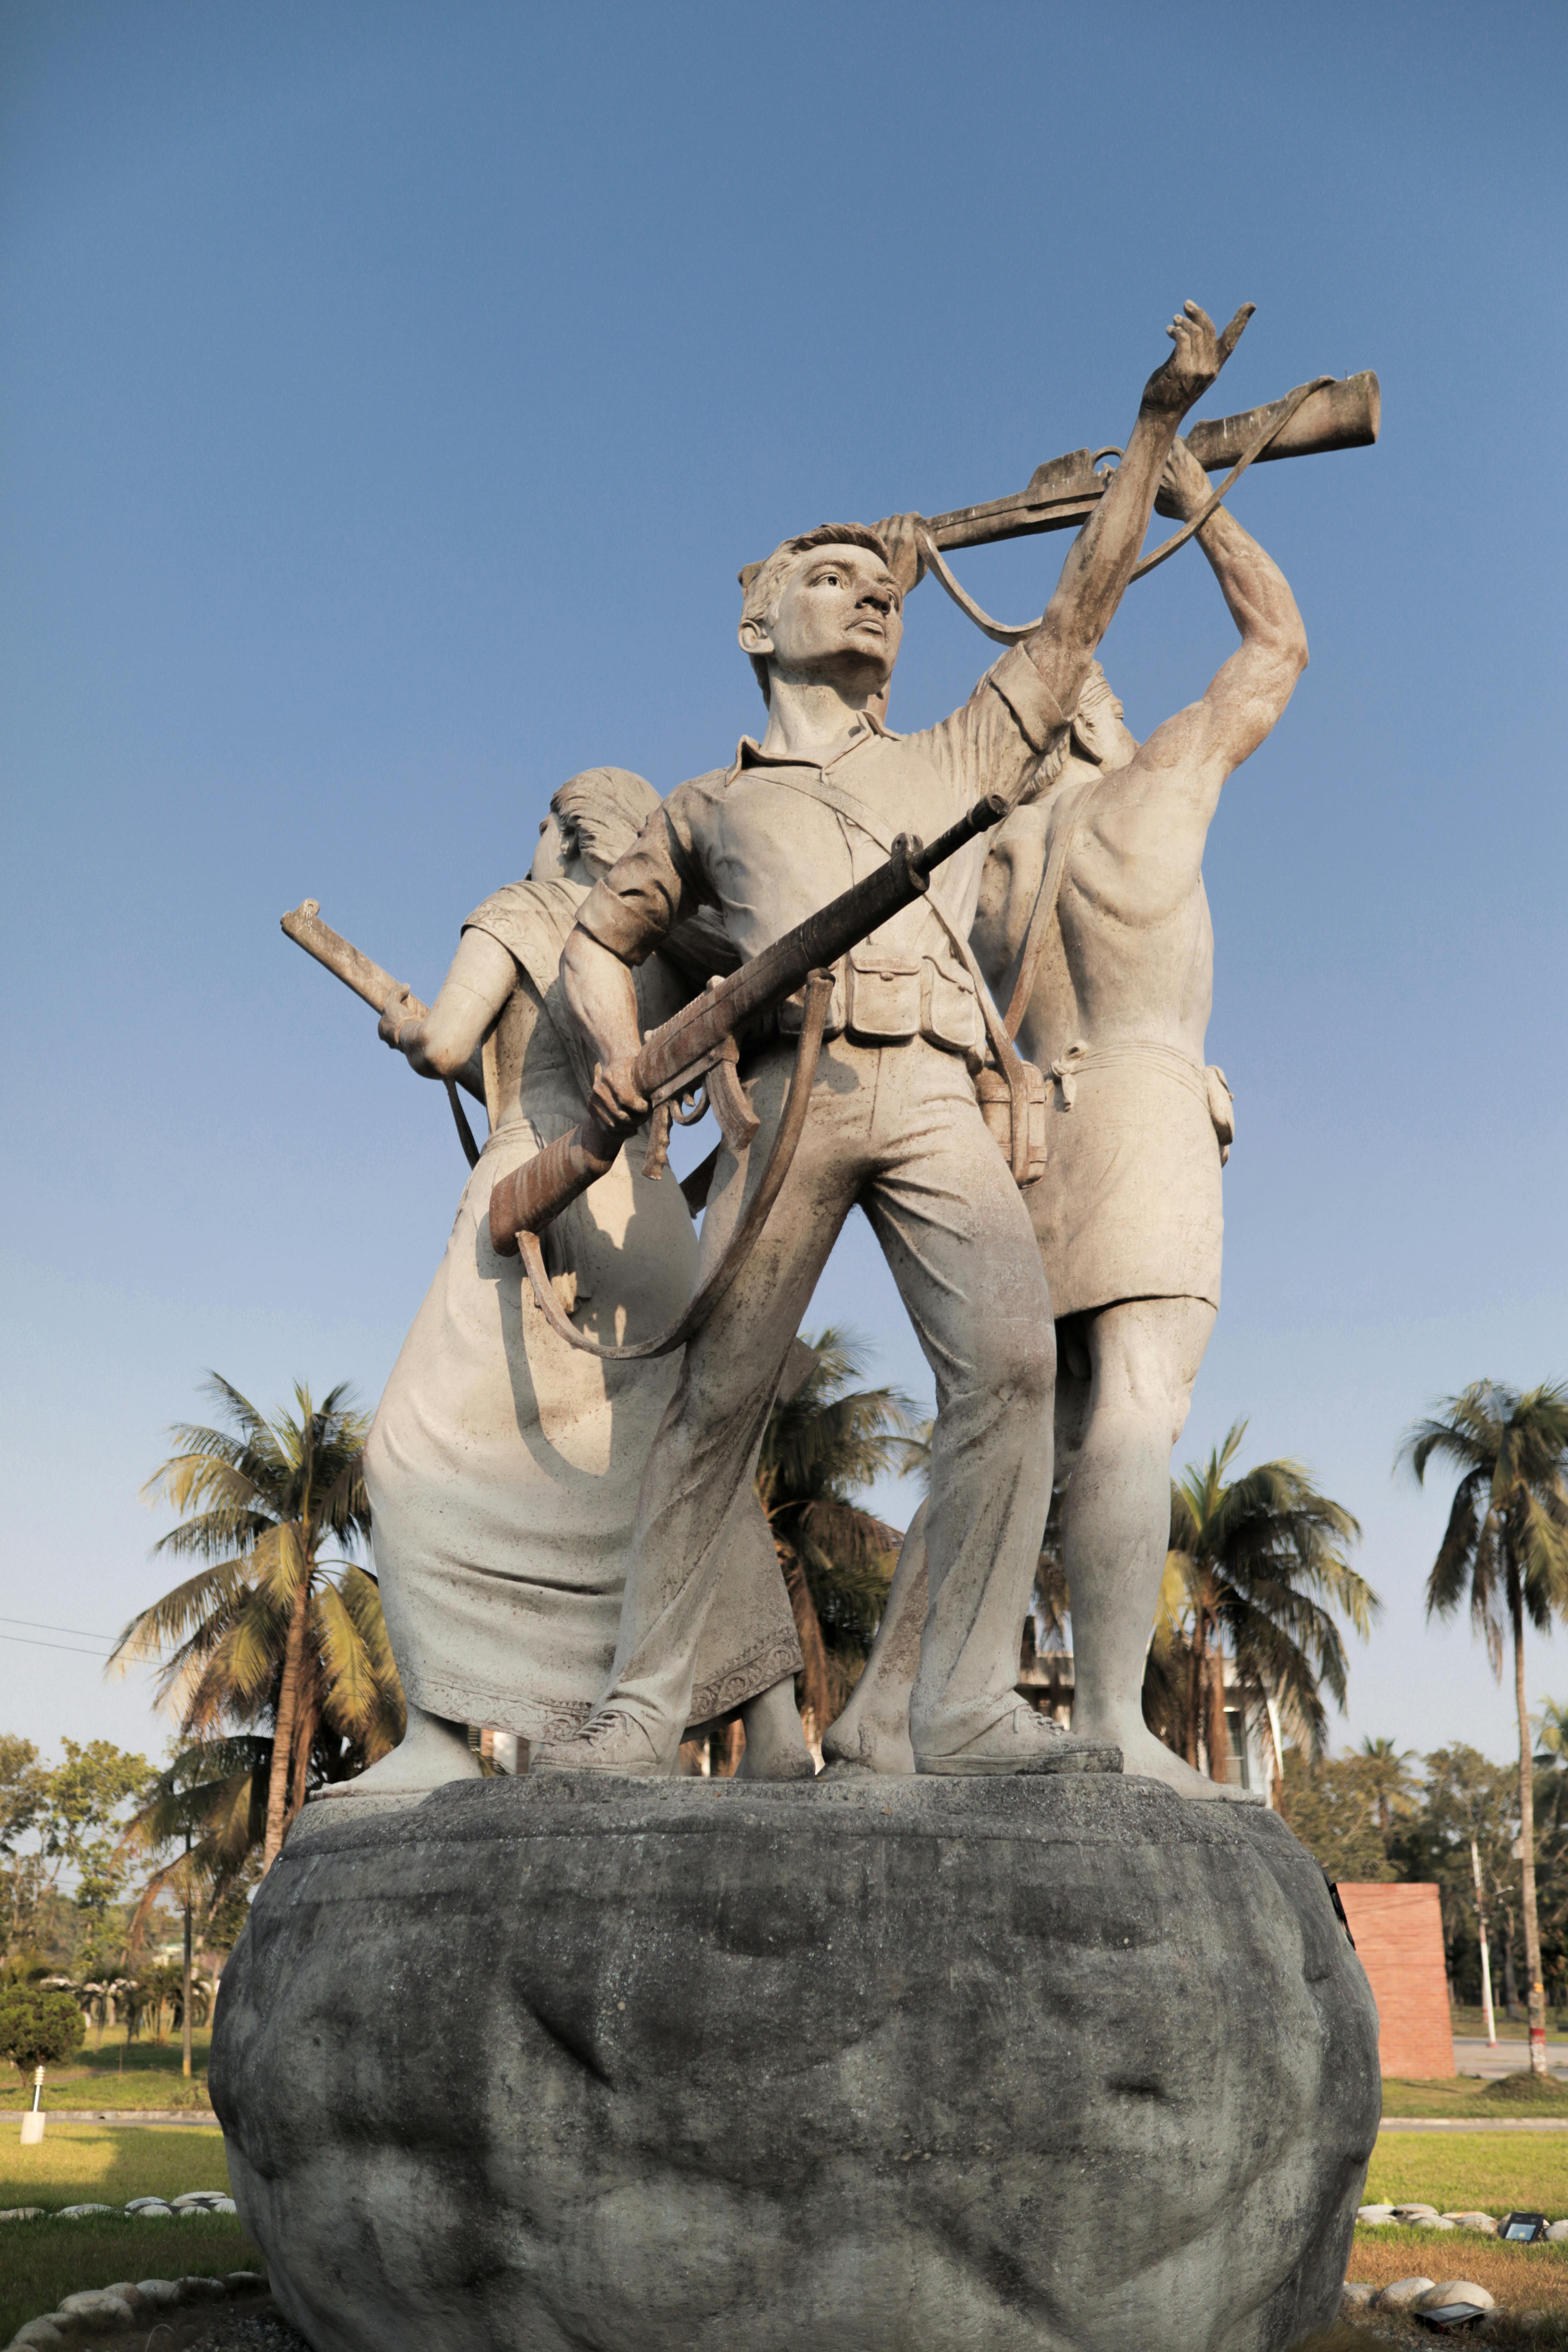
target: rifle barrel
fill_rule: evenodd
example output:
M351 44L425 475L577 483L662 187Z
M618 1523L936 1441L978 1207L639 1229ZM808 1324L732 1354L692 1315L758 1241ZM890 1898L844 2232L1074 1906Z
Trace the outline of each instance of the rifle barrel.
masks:
M1095 474L1092 452L1085 448L1047 462L1037 469L1026 489L1012 496L929 518L932 537L943 551L1079 526L1094 509L1109 478ZM1376 374L1369 370L1339 381L1310 395L1256 462L1368 446L1377 441L1380 426L1380 387ZM1286 404L1283 400L1247 412L1194 425L1186 437L1189 447L1209 473L1225 473Z

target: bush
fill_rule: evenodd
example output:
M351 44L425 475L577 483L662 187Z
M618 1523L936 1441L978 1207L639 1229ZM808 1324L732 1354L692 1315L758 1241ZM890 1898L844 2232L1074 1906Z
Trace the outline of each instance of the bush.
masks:
M85 2035L85 2021L74 1999L61 1991L26 1987L0 1995L0 2058L8 2058L26 2075L39 2067L60 2063L77 2052Z

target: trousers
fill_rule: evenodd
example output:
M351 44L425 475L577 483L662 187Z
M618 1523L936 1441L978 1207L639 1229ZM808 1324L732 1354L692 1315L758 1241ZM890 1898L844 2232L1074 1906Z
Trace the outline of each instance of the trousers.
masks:
M1018 1650L1051 1492L1055 1345L1049 1297L1029 1216L1003 1155L983 1119L963 1060L920 1039L877 1046L837 1037L825 1044L803 1136L785 1182L753 1251L710 1319L690 1342L642 1475L612 1681L601 1703L637 1717L663 1753L688 1719L697 1644L722 1560L718 1538L741 1481L751 1477L784 1358L834 1244L852 1207L862 1205L881 1246L936 1383L927 1533L931 1595L910 1719L917 1753L944 1755L1015 1710ZM793 1048L772 1045L742 1075L761 1132L746 1150L721 1154L700 1238L700 1274L716 1261L760 1180L793 1069Z

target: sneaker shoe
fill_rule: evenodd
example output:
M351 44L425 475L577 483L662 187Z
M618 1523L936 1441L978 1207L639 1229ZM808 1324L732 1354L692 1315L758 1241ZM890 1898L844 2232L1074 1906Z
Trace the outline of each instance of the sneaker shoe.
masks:
M1123 1768L1122 1752L1115 1744L1077 1737L1060 1728L1022 1700L1006 1716L946 1753L919 1745L915 1751L915 1768L918 1774L962 1777L984 1775L1121 1773Z
M668 1777L674 1770L674 1761L663 1760L650 1734L635 1716L612 1708L593 1716L578 1732L543 1743L533 1751L530 1771L600 1772L641 1777Z

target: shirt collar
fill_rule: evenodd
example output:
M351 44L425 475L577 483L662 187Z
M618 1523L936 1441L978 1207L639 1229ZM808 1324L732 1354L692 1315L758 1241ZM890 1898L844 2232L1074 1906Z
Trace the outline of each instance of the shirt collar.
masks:
M726 782L732 782L745 770L758 766L803 767L823 774L877 737L894 743L903 739L885 725L873 711L867 710L859 714L856 730L839 752L825 762L765 753L756 740L743 735Z

